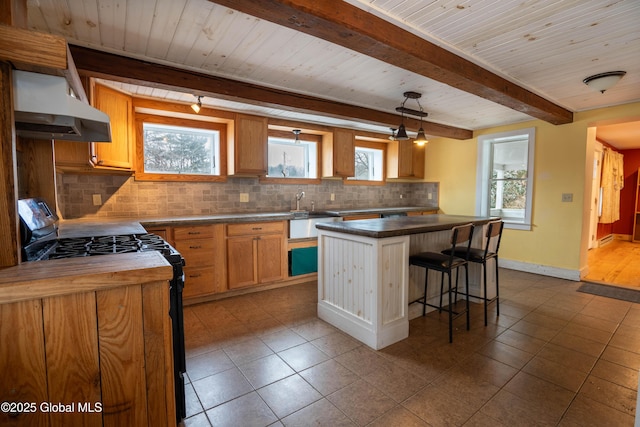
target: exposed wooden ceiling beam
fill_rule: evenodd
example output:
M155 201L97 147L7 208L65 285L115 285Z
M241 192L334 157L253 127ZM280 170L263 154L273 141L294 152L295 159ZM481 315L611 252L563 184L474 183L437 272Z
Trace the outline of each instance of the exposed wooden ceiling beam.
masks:
M253 104L275 108L284 108L293 111L319 114L331 117L348 118L374 124L397 127L400 119L399 115L328 100L220 77L148 62L77 46L69 45L76 66L80 74L115 81L221 98L234 101L245 100ZM473 137L472 131L431 122L423 121L423 126L427 134L456 139L469 139ZM405 117L404 124L411 129L418 129L420 121Z
M565 124L573 121L573 113L477 65L384 20L344 1L272 0L208 0L214 3L314 36L421 75L553 124Z

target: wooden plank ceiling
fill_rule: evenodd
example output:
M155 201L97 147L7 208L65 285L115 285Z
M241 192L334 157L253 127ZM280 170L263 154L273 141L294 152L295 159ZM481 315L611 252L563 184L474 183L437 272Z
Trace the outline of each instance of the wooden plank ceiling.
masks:
M154 81L154 74L120 77L119 87L135 94L189 103L199 94L206 94L204 105L277 117L380 131L400 123L395 109L403 100L402 93L410 89L422 93L421 104L428 113L427 134L465 138L471 130L540 118L551 123L569 123L573 112L640 100L640 53L637 23L640 19L640 1L626 0L605 3L599 0L522 2L518 0L435 0L357 0L312 2L301 0L160 0L82 1L49 0L45 2L27 2L30 29L64 35L70 43L134 60L164 65L163 73L176 69L204 75L190 84ZM617 69L627 70L627 75L617 86L602 95L581 84L584 76ZM415 133L418 122L407 123ZM272 97L257 100L259 92ZM122 60L126 68L136 63ZM258 90L247 97L249 88ZM276 93L283 101L274 100Z

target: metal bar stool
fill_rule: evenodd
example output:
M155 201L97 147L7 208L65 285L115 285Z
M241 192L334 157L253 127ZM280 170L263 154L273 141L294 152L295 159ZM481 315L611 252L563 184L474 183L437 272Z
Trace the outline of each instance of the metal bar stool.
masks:
M470 223L465 225L453 227L450 241L451 245L450 254L446 255L441 252L423 252L409 257L409 264L425 268L425 286L424 297L416 301L424 305L423 310L423 317L426 313L426 307L430 306L442 311L442 296L444 292L444 275L447 274L449 285L448 290L449 304L447 310L449 319L449 342L452 342L453 334L453 314L457 316L466 313L467 330L469 330L469 302L468 251L470 249L474 226ZM453 288L451 275L454 269L458 272L459 267L465 267L466 291L466 306L464 311L458 312L454 312L453 305L456 301L452 297ZM440 304L438 306L428 303L428 276L429 270L435 270L441 272ZM466 253L454 255L456 247L460 248L464 248L466 243ZM458 274L456 274L456 284L455 289L457 298Z
M499 316L499 288L498 265L498 252L504 223L501 219L488 222L484 248L478 248L470 247L468 261L473 263L482 264L483 274L483 297L472 295L472 297L480 299L484 301L484 323L487 327L487 308L488 304L494 301L496 302L497 316ZM493 298L487 298L487 261L490 259L495 259L495 268L496 296ZM446 255L463 256L467 248L458 246L452 249L441 251Z

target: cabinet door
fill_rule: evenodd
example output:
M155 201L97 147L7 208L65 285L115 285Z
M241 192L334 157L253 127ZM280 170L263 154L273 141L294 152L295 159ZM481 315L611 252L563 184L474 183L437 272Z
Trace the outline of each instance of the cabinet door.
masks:
M322 177L352 177L355 173L355 145L354 140L355 136L353 131L340 129L336 129L331 133L327 134L323 137L322 146Z
M333 161L334 165L333 170L335 176L346 177L351 177L355 175L355 152L354 135L353 131L337 130L334 133L333 156Z
M415 144L411 141L394 141L389 143L387 154L387 178L411 178L422 179L424 176L425 154L425 147Z
M85 142L81 142L56 140L54 144L54 156L56 168L83 171L88 171L92 170L90 162L91 155L90 144Z
M281 235L261 235L257 241L257 271L259 283L264 283L281 279L284 277L284 272L282 267L283 263L284 249L284 241Z
M256 263L257 241L255 236L241 236L241 237L227 238L228 282L229 289L239 288L245 286L258 284Z
M229 151L229 155L234 157L227 163L234 166L228 173L232 174L267 175L267 134L268 130L267 123L267 118L262 117L238 114L235 121L235 134L233 147Z
M133 119L132 100L130 96L109 88L99 85L95 85L95 107L107 114L110 118L112 142L108 143L93 143L93 162L96 166L121 169L133 169L133 140L132 136L133 124Z

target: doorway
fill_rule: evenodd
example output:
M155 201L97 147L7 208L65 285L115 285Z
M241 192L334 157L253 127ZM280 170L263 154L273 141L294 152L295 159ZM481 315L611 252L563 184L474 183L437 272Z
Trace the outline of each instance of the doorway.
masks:
M637 177L636 172L640 166L640 118L635 117L597 124L593 128L589 128L587 146L589 151L588 164L592 169L591 182L585 182L590 197L588 237L586 247L587 274L581 280L640 289L640 243L631 242L632 226L632 219L635 215L636 206L632 203L626 205L621 202L620 221L612 224L609 232L598 237L598 220L601 213L601 186L600 182L604 144L610 146L623 153L625 157L624 165L625 185L622 191L632 192L635 200L636 181Z

